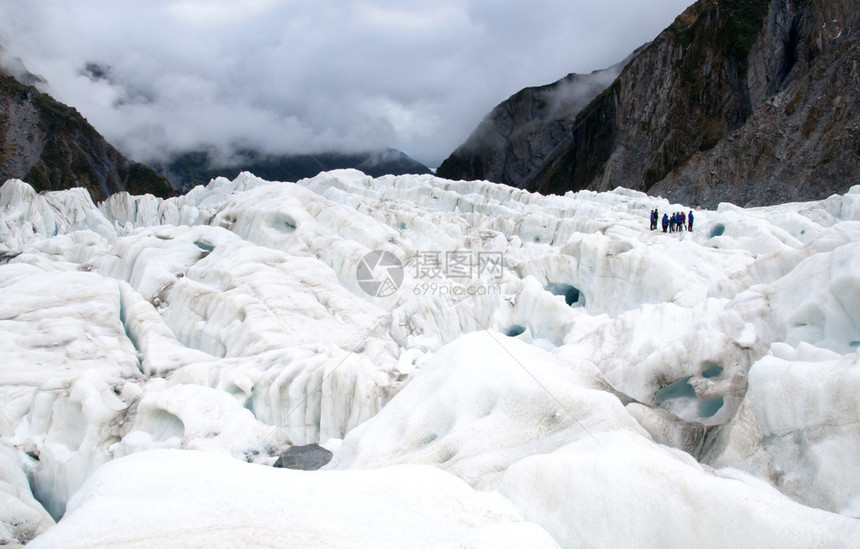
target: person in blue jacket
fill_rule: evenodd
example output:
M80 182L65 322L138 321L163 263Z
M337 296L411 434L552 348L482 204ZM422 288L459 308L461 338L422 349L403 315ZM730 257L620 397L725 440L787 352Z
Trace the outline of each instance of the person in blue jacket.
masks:
M692 232L693 230L694 215L692 210L690 210L688 217L687 215L688 227L688 231Z
M668 231L667 230L669 225L669 220L668 215L664 213L664 215L662 219L662 228L664 233Z

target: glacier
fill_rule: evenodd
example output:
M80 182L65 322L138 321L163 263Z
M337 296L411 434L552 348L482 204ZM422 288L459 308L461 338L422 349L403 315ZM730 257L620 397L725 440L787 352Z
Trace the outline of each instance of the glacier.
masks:
M746 209L724 203L714 211L697 210L694 232L649 231L649 212L689 211L689 207L628 190L543 196L488 182L448 181L431 175L370 177L356 170L338 170L297 182L268 182L246 172L167 200L119 193L96 205L82 188L37 194L25 181L7 180L0 188L0 543L39 547L350 546L361 547L798 546L857 547L860 535L860 185L822 201ZM335 455L319 472L270 467L287 447L318 441Z

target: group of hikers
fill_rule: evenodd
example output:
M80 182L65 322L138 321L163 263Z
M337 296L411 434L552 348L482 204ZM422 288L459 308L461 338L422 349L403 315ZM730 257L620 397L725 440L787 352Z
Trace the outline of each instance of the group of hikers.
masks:
M670 216L664 212L661 223L663 232L668 232L672 233L685 230L689 231L693 231L694 215L691 209L688 215L683 212L675 212ZM651 210L650 223L650 230L657 230L658 226L659 214L658 209Z

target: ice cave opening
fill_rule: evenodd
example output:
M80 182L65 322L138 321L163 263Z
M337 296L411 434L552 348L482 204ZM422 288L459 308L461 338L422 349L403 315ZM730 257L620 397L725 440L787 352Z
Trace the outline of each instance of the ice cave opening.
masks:
M577 288L570 284L562 283L549 282L545 289L554 295L564 296L566 304L572 307L585 306L585 295Z

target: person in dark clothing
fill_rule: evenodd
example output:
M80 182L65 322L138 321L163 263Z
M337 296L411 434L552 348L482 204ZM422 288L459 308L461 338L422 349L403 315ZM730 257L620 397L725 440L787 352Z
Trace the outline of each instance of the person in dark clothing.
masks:
M687 218L688 224L688 231L693 232L694 215L692 210L691 209Z
M665 214L664 215L662 219L662 229L664 233L666 233L669 225L669 219L668 214L663 213Z

